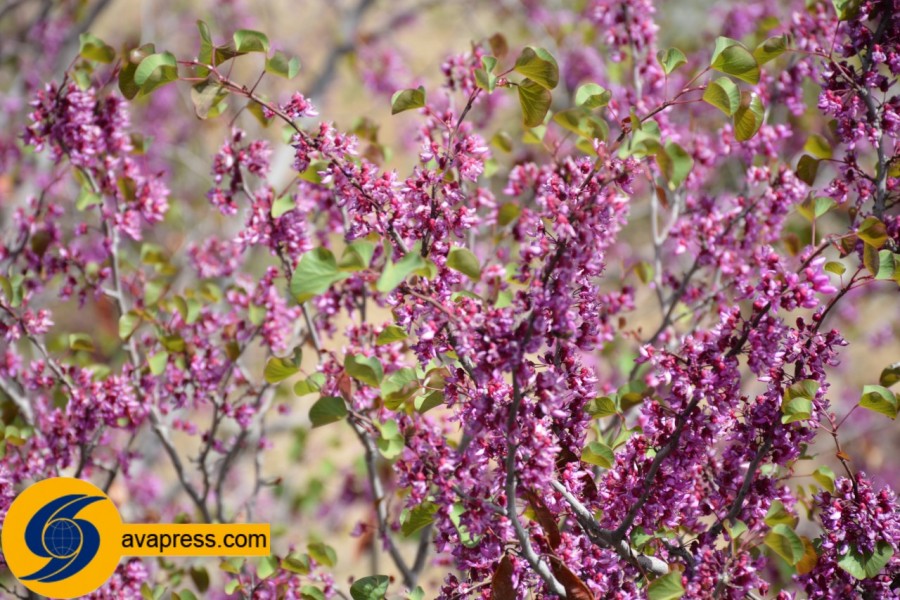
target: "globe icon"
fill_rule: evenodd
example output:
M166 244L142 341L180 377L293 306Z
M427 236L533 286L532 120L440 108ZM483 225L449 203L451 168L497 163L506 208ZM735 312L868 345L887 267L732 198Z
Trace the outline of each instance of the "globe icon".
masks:
M69 557L77 551L81 544L82 533L80 529L75 523L68 519L58 519L50 522L45 531L44 538L47 550L56 557L61 558Z

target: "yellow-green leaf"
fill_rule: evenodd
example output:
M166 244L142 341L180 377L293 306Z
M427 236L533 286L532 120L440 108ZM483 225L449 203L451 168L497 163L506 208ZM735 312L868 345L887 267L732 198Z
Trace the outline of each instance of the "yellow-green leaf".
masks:
M523 122L526 127L533 128L542 125L552 102L552 97L550 91L544 87L528 79L525 79L518 84L518 93L523 116Z
M726 77L721 77L716 80L709 83L702 97L705 102L719 109L728 116L733 116L740 106L741 98L741 93L739 87L730 79Z
M526 47L521 53L516 62L514 69L531 81L548 90L553 90L559 83L559 69L555 59L546 49L533 47Z
M418 88L401 90L393 94L391 102L393 115L412 109L421 108L425 106L425 90L423 86L419 86Z
M761 101L757 94L744 91L741 95L741 103L733 118L735 137L737 141L745 141L750 139L757 133L763 122L765 110Z
M472 252L465 248L461 247L455 247L450 250L447 260L447 266L452 269L461 272L474 281L479 281L481 277L481 268L478 259Z
M721 35L717 40L710 65L714 69L738 78L751 84L756 85L759 81L760 72L757 60L749 50L738 41Z

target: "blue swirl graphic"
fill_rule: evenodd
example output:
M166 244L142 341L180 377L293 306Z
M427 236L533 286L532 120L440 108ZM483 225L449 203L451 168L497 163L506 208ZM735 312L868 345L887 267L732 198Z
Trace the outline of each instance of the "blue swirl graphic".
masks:
M100 496L89 496L82 494L73 494L60 497L48 503L36 512L26 526L25 539L28 549L37 556L51 559L46 565L34 573L19 579L49 583L61 581L75 575L91 562L99 550L100 540L97 528L91 523L85 520L75 518L83 508L104 498Z

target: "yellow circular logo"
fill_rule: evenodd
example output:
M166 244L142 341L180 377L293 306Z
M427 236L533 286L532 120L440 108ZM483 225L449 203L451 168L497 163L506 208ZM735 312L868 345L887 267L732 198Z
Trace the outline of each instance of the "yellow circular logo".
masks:
M37 482L22 492L10 506L2 530L2 545L4 557L11 572L29 590L45 596L61 598L72 598L90 593L105 583L113 574L121 558L120 539L122 524L117 508L104 492L89 482L78 479L59 477Z

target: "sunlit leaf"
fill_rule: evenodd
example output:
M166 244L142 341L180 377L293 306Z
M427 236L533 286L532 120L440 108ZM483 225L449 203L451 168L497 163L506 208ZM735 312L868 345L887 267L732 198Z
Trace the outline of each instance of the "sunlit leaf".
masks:
M515 71L521 74L531 81L548 90L553 90L559 83L559 69L555 58L546 50L542 48L526 47L521 53L515 64Z
M318 427L342 420L347 416L348 412L343 398L331 396L323 396L311 406L309 417L313 427Z
M750 139L757 133L763 122L765 110L761 101L758 95L746 91L741 93L741 103L733 118L735 137L737 141L745 141Z
M721 77L716 80L709 83L703 95L703 100L707 103L719 109L728 116L733 116L740 106L741 98L740 88L730 79L726 77Z
M687 63L687 59L683 52L677 48L672 47L666 50L657 52L657 59L666 74L667 75L671 74L675 69Z
M710 65L713 69L738 78L751 84L756 85L759 81L760 73L758 61L749 50L736 40L722 36L717 39Z
M523 122L525 126L531 128L539 126L543 123L552 101L552 97L550 91L544 87L528 79L525 79L518 84L518 93L523 116Z
M481 277L481 267L477 258L472 252L465 248L461 247L455 247L450 250L447 259L447 266L452 269L461 272L474 281L479 281Z
M418 88L401 90L393 94L391 101L392 111L392 116L405 111L425 107L425 90L423 86L419 86Z
M269 38L263 33L258 31L243 29L238 29L233 35L234 44L236 52L246 53L255 52L264 53L268 53L269 49Z

